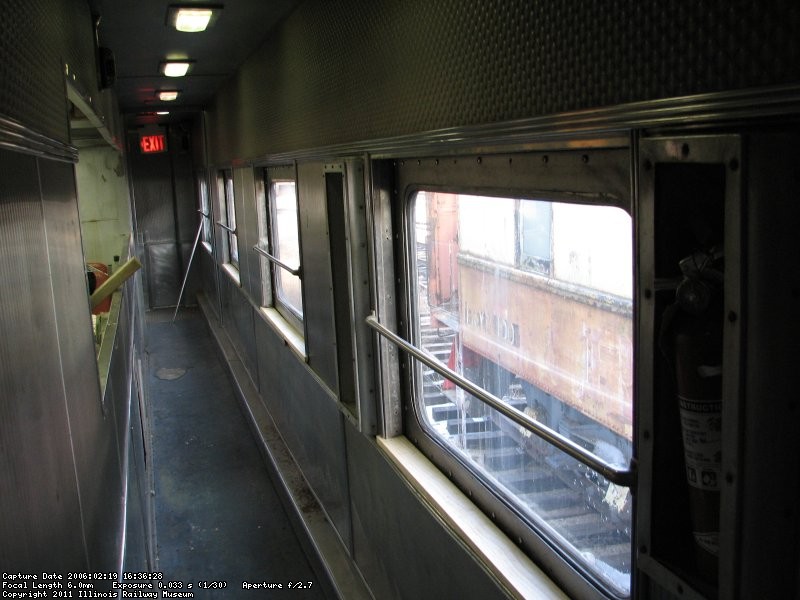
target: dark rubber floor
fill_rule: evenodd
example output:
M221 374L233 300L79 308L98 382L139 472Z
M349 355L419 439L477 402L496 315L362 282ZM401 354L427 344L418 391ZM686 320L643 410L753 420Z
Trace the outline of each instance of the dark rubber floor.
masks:
M312 599L325 597L295 535L272 484L265 465L241 411L200 312L183 308L174 324L171 311L148 312L146 323L146 350L149 356L148 378L152 423L152 446L154 470L157 565L164 578L164 587L174 581L174 591L192 592L195 599L272 598ZM274 584L270 587L243 589L243 583ZM221 589L202 589L203 582L226 586ZM291 584L311 585L305 589L288 589Z

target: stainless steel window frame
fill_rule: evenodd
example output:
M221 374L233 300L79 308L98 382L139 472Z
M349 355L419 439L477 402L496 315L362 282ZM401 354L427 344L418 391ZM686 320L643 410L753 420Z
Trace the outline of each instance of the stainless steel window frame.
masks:
M281 260L262 245L265 240L269 247L274 246L274 227L276 227L276 215L274 210L273 191L273 183L281 181L290 181L295 183L295 202L297 206L297 169L296 164L263 167L260 180L263 184L263 193L258 201L262 203L261 212L260 236L262 243L256 244L253 248L256 252L270 263L264 270L263 275L268 283L263 290L263 303L272 307L299 332L304 332L302 312L298 313L293 306L281 299L281 293L277 284L277 273L272 265L275 265L300 279L301 290L304 286L302 264L292 267ZM298 247L302 243L298 221ZM300 259L302 262L302 248L300 248Z
M542 144L527 152L489 153L482 155L433 155L426 158L406 157L375 162L371 211L376 211L372 234L375 293L373 308L379 323L402 340L417 339L418 332L412 318L416 303L411 289L414 268L411 263L409 201L417 191L427 190L506 197L541 198L562 202L616 206L634 215L634 201L629 138L611 137L563 145L555 143L543 151ZM380 350L381 409L385 436L405 435L494 522L530 556L545 568L571 596L591 598L608 598L616 595L594 571L588 570L584 558L543 522L531 521L507 498L493 489L491 482L479 474L430 433L420 421L415 400L418 393L414 361L402 346L378 332L375 336L375 347ZM637 448L634 434L632 461L628 468L610 476L635 481ZM634 340L638 339L636 297L634 293ZM392 273L391 277L382 276L381 265ZM634 287L639 278L634 271ZM634 429L637 408L634 403Z
M226 219L217 221L215 224L225 230L223 250L223 262L229 264L238 270L239 266L238 255L238 243L235 212L235 205L233 183L233 174L231 169L220 169L217 173L217 184L220 213L221 218ZM233 227L228 223L233 215ZM233 253L234 242L236 246L236 257ZM230 194L227 192L230 188Z

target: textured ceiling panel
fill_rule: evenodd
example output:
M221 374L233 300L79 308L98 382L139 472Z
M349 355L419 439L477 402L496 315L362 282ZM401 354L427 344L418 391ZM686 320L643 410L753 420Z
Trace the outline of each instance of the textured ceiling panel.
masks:
M212 111L212 151L219 161L312 147L535 116L634 101L798 81L800 76L800 7L794 2L667 2L555 0L442 0L436 1L350 0L334 3L313 0L303 3L248 61L238 75L223 88Z

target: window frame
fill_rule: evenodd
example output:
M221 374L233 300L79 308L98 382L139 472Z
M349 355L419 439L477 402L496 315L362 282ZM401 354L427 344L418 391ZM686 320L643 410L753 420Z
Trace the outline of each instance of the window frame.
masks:
M217 185L220 210L220 218L217 224L225 233L223 247L222 262L238 272L240 267L236 217L235 190L233 170L229 168L219 169L217 176Z
M262 306L274 309L292 328L302 335L304 334L304 323L305 289L302 270L302 244L300 231L299 202L296 169L292 166L273 166L264 168L261 173L264 191L259 202L259 242L255 249L261 258L262 278ZM283 262L276 246L277 225L278 221L274 183L294 183L294 201L295 205L298 260L299 264L295 266ZM300 311L282 296L279 277L283 275L283 271L297 278L300 288L300 296L301 306Z
M543 199L559 202L615 206L633 215L630 180L620 176L630 169L628 148L602 148L591 151L595 172L580 167L587 164L587 153L564 152L560 157L566 168L543 173L535 166L548 163L542 157L548 153L533 153L480 157L460 156L445 169L438 168L441 159L396 161L394 168L392 214L392 228L398 232L393 248L396 268L400 272L395 277L398 302L397 313L400 337L413 341L420 340L415 310L415 267L413 199L418 191L434 191L511 198ZM387 435L405 435L508 535L522 546L527 554L546 567L567 590L582 597L620 597L596 576L579 566L575 556L537 528L532 528L518 509L493 492L460 458L445 447L443 442L428 434L418 417L415 396L421 385L415 377L402 379L400 400L405 409L399 426L390 420L386 425ZM634 251L633 296L633 345L638 344L636 294L635 223L632 218L632 242ZM417 373L416 362L403 350L395 350L400 374ZM513 159L514 165L531 166L526 174L522 169L509 178L507 170ZM517 239L514 267L522 269L519 253L521 240ZM605 163L612 169L611 176L596 167ZM494 174L487 174L487 167L494 162L498 168ZM396 401L384 390L384 403ZM631 565L631 590L634 585L635 570ZM391 316L377 310L381 320ZM632 441L634 460L636 455L635 436ZM630 486L631 493L636 489L635 480ZM390 362L383 362L383 372ZM484 167L475 169L476 162ZM634 398L634 425L636 419Z
M210 189L207 172L201 169L197 174L196 181L199 206L198 210L202 224L201 235L201 243L208 253L213 253L213 213L210 194Z
M525 218L522 210L517 210L518 220L516 226L518 238L516 246L517 254L516 261L518 268L548 277L552 276L554 268L553 261L553 217L552 204L549 204L547 217L548 222L547 227L548 231L547 243L549 247L547 257L538 256L531 252L526 251L526 238ZM519 199L520 209L522 205Z

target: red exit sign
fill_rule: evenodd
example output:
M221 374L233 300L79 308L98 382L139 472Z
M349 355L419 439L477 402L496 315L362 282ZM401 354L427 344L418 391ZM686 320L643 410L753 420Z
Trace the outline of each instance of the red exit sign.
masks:
M140 135L140 148L142 153L145 154L158 153L165 152L167 148L165 134L153 134L149 135Z

